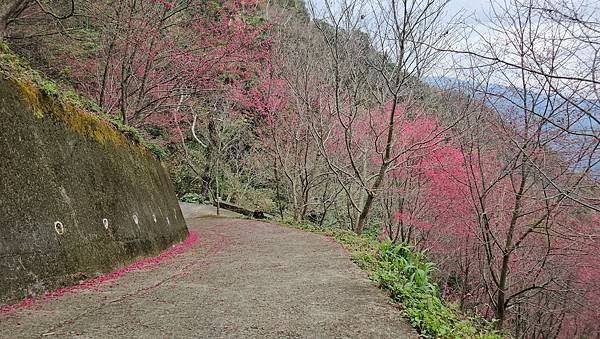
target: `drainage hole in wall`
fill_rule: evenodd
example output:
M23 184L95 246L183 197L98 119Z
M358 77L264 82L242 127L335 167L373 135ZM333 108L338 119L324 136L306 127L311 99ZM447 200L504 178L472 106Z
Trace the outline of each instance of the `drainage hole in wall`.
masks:
M54 226L56 233L60 235L64 234L64 230L65 231L63 223L59 221L56 221L54 224Z

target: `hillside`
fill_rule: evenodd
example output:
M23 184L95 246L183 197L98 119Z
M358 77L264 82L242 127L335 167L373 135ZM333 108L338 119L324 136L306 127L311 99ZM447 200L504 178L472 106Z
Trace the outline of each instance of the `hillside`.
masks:
M441 0L377 1L226 0L74 1L46 1L10 0L0 6L1 70L24 73L38 85L41 96L93 113L77 127L86 133L95 125L111 125L132 139L131 147L158 155L167 167L176 196L183 202L237 205L246 210L273 216L273 220L336 237L337 241L365 244L354 258L378 286L388 291L423 337L495 336L501 333L520 338L553 338L594 337L600 330L597 318L600 260L596 254L599 248L600 202L599 196L600 130L598 82L600 10L595 2L525 1L491 2L484 22L461 15L455 3ZM451 86L438 85L435 79L460 79Z

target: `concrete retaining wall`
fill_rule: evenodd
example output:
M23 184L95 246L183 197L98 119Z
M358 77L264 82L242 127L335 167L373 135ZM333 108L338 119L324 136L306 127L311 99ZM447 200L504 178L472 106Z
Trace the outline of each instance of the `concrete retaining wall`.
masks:
M13 79L9 79L0 74L0 304L14 302L29 295L39 294L111 271L140 257L158 254L172 244L184 240L188 233L168 173L159 160L144 148L129 140L107 123L98 120L89 114L44 95L36 86Z

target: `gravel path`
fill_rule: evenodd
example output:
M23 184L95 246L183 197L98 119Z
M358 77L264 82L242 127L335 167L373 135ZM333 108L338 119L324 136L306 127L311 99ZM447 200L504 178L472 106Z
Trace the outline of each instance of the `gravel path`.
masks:
M0 315L0 338L39 337L82 337L86 338L119 337L153 338L158 337L221 337L234 338L257 337L310 337L417 338L416 334L383 292L373 286L362 271L350 261L349 256L337 243L325 237L289 228L261 222L210 216L210 208L184 204L182 208L191 231L198 235L198 241L185 251L156 265L127 273L117 280L106 282L99 286L67 294L57 298L37 302Z

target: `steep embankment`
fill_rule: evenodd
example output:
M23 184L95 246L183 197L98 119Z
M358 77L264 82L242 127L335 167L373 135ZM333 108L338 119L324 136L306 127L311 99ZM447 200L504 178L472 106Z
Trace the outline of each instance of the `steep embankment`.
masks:
M140 256L153 255L184 239L188 233L167 172L159 160L142 146L128 139L109 124L71 105L46 94L31 82L0 71L0 305L66 285L112 270Z

